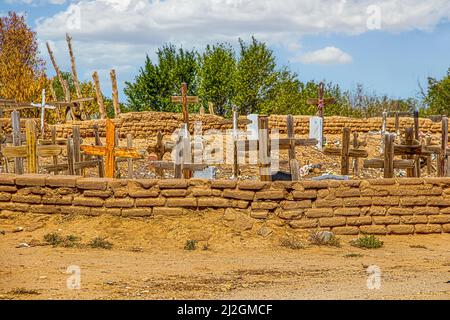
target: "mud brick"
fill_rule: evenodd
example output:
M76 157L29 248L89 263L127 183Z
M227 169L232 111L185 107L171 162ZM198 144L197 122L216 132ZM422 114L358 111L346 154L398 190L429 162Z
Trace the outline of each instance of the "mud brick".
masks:
M448 233L450 233L450 224L445 224L441 226L443 227L442 228L443 232Z
M128 188L128 186L131 182L131 184L134 183L129 181L131 180L123 179L105 179L105 180L107 183L107 189L115 190L117 189Z
M249 191L235 190L225 189L223 192L223 197L228 198L236 199L241 200L253 200L255 193L254 191Z
M89 207L71 206L63 206L59 209L61 209L61 214L65 214L82 215L90 215L91 213L91 208Z
M237 185L237 182L233 180L213 180L211 183L211 188L216 189L235 189Z
M263 189L270 184L266 183L268 182L254 181L239 181L238 184L238 188L241 190L247 190L258 191Z
M400 218L402 224L427 224L428 222L428 217L424 215L419 215L421 216L401 216L401 220Z
M347 207L345 208L338 208L334 210L334 214L338 216L358 216L362 213L360 208L358 207Z
M46 185L52 187L66 187L75 188L78 179L83 178L79 176L71 176L59 175L57 176L48 176L46 179Z
M77 179L76 184L77 188L87 190L106 190L107 188L107 181L106 179L98 178L79 178L81 179Z
M4 201L10 201L12 196L11 195L10 193L0 192L0 201L6 202Z
M357 180L344 180L346 181L341 181L341 185L345 187L350 187L359 188L361 183L361 181Z
M447 208L441 208L440 211L441 214L450 214L450 207L445 207Z
M0 185L0 192L4 192L13 193L17 192L17 187L13 186L5 185L7 186L3 185Z
M217 197L222 197L222 190L218 189L211 189L212 195L212 196Z
M247 209L249 206L249 201L241 200L232 200L230 206L230 207L234 208Z
M160 180L154 179L136 179L129 182L139 187L141 187L145 189L148 189L157 185L158 185L159 181Z
M210 187L211 185L210 181L205 179L202 179L192 178L190 179L189 180L189 186L205 186Z
M156 207L154 208L153 209L153 215L158 216L162 215L163 216L179 216L184 214L184 213L183 209L179 208L174 208L160 207Z
M415 232L418 234L422 234L441 233L442 231L442 226L438 224L418 224L416 225L415 226Z
M56 195L54 196L50 195L46 195L42 197L42 203L44 204L48 204L67 205L71 205L73 201L73 196L62 196Z
M266 191L260 191L256 192L256 199L259 200L280 200L284 199L287 193L285 191L281 190L270 190Z
M302 191L294 191L292 192L293 196L293 198L297 200L308 199L316 199L317 197L317 190L306 190Z
M372 205L377 206L398 206L399 204L400 198L398 197L376 197L372 198Z
M330 184L331 181L327 181L323 180L325 181L303 181L302 184L305 190L306 189L326 189L333 186L338 187L339 185L339 183L335 184Z
M357 197L354 197L350 198L345 198L343 199L343 203L345 207L354 207L371 206L372 204L372 198L367 197L365 198Z
M417 215L438 215L440 212L439 207L430 207L426 206L428 207L415 207L413 210L414 214Z
M412 225L388 225L387 228L389 234L413 234L414 232L414 226Z
M330 190L328 189L319 189L321 190L317 190L317 198L321 199L325 199L330 200L336 199L336 195L335 197L334 193L330 194Z
M290 181L274 181L271 186L273 189L282 190L292 190L294 187L294 182Z
M112 196L112 192L108 190L102 191L104 190L87 190L83 192L83 196L88 197L89 197L108 198Z
M450 178L446 177L439 178L433 177L427 177L423 179L426 184L431 184L439 186L443 186L450 185Z
M443 194L443 189L440 187L434 187L429 189L425 186L424 188L419 188L418 192L417 190L417 195L426 196L439 196ZM416 188L418 187L413 187Z
M4 202L0 202L0 210L7 210L12 211L27 212L28 210L30 205L22 203Z
M309 229L318 227L318 219L307 219L303 220L295 220L289 221L289 226L294 229Z
M206 207L223 208L230 207L231 205L231 201L227 199L222 198L210 197L201 197L199 198L198 199L198 207Z
M450 223L450 215L436 215L432 216L429 216L428 218L428 222L431 224L446 224Z
M403 206L416 206L427 205L428 199L427 197L419 196L415 197L402 197L400 200L400 204Z
M211 196L212 194L212 190L208 188L199 187L195 187L190 189L189 190L193 197Z
M73 204L76 205L80 206L93 207L101 207L103 206L105 202L104 200L100 198L88 197L75 197L73 200Z
M388 178L390 179L370 179L366 180L370 185L379 186L386 186L395 185L396 183L396 179L392 178Z
M412 208L402 208L392 207L388 209L387 214L390 215L413 215L414 213L414 209Z
M382 197L390 195L388 194L390 193L386 190L376 190L371 188L367 188L362 190L361 191L361 196L378 197Z
M359 197L361 193L361 190L356 188L337 188L335 192L336 197L342 198L351 197Z
M91 208L91 215L96 216L106 214L114 216L121 216L121 211L123 211L119 208Z
M133 198L155 198L159 196L159 191L154 189L145 189L132 188L128 189L128 195Z
M140 199L136 199L136 207L160 207L165 206L166 200L166 198L158 197L160 198L152 198Z
M29 208L29 212L40 214L56 214L61 212L60 206L52 205L31 205Z
M115 199L116 198L124 198L128 197L128 188L122 187L121 188L117 188L113 189Z
M372 223L372 217L368 216L364 216L362 217L348 217L347 220L347 225L350 226L356 226L367 225L371 225Z
M162 189L186 189L188 186L188 181L183 179L168 179L166 180L160 180L159 183L159 188Z
M0 174L0 185L15 185L15 180L18 175L10 174Z
M319 218L319 223L320 227L326 227L345 226L346 224L346 218L344 217L332 217L330 218Z
M23 195L16 194L12 195L12 201L15 202L20 203L39 204L41 203L41 196L37 195Z
M306 209L306 216L309 218L315 218L328 217L332 217L333 215L333 209L329 208L314 208L310 209Z
M278 203L274 202L270 202L268 201L266 202L252 202L251 208L254 210L272 210L278 207Z
M332 207L341 207L343 206L343 202L342 199L336 199L332 200L317 200L315 203L315 204L317 208Z
M450 207L450 198L434 197L430 197L428 201L428 205L430 206L445 207Z
M121 215L124 217L147 217L152 215L152 208L133 208L131 209L122 209Z
M398 186L394 186L394 187L388 189L389 193L389 195L396 196L414 196L418 195L418 192L417 187Z
M269 215L269 211L265 210L260 210L258 211L251 211L250 216L251 218L258 219L267 219Z
M388 232L386 227L381 225L369 225L365 226L360 226L359 228L361 233L368 234L380 235L384 235Z
M374 216L373 219L374 224L379 225L391 225L400 224L400 217L398 216Z
M304 212L303 210L279 210L277 214L280 219L287 220L295 219L302 216Z
M134 199L126 198L122 198L120 199L107 199L105 202L105 207L110 208L130 208L134 206Z
M355 235L359 234L359 228L355 226L347 226L345 227L334 227L332 228L332 232L337 235Z
M167 207L197 207L197 199L195 198L191 198L188 197L184 198L168 198L166 204Z
M281 208L285 210L302 209L307 208L311 208L312 204L311 200L305 200L301 201L282 201L280 204Z
M42 187L46 185L46 179L50 176L46 175L30 174L24 174L26 175L17 176L15 180L16 185L19 186L42 186Z
M399 178L397 179L396 180L397 184L402 185L422 185L425 183L423 178Z
M77 189L73 188L56 188L58 189L54 190L56 194L63 195L72 195L77 193Z
M188 195L188 191L184 189L167 189L161 191L161 195L165 197L184 197Z

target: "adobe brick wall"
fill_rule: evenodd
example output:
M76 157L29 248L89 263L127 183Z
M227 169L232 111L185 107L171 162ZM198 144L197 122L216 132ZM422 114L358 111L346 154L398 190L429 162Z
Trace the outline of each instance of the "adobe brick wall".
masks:
M168 134L173 133L175 129L179 128L182 121L182 115L175 113L149 112L142 112L138 113L125 113L113 120L122 138L130 133L137 138L143 138L154 137L158 131ZM341 117L326 117L324 129L326 134L340 134L343 127L348 127L353 131L363 132L380 131L383 119L379 118L360 119ZM98 123L101 135L105 132L105 120L90 120L92 121L75 122L57 126L57 133L58 137L66 137L71 133L73 124L79 125L81 134L84 138L93 136L92 128L93 124ZM223 118L218 116L204 115L197 115L191 115L191 121L202 121L203 130L215 129L222 130L231 129L232 125L221 125ZM295 133L304 135L309 133L309 116L294 116ZM281 133L286 133L286 116L280 115L271 115L269 118L269 128L279 128ZM420 119L420 129L425 133L440 133L441 123L434 123L428 119ZM413 125L413 118L400 118L400 127L410 126ZM11 128L9 119L0 119L3 124L4 130L9 133ZM388 130L394 130L394 118L389 118L387 124Z
M194 179L190 180L119 180L77 177L73 176L23 175L0 174L0 210L28 213L49 214L70 214L94 216L105 214L127 217L146 217L165 216L175 218L181 215L187 215L219 208L223 214L223 221L232 224L238 220L244 220L244 229L252 229L252 222L263 220L295 229L319 229L331 230L337 234L355 235L360 233L379 234L405 234L450 233L450 178L392 179L357 181L307 181L291 183L281 182L270 183L255 181L211 181Z

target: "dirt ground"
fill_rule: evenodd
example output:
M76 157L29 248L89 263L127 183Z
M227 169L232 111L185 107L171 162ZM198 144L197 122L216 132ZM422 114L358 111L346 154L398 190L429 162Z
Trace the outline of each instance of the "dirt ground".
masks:
M110 216L92 217L20 214L3 212L0 217L0 299L251 299L450 299L450 234L418 236L391 236L381 237L385 245L378 249L359 249L348 244L353 237L340 237L341 247L325 247L308 244L307 234L270 224L272 234L264 238L257 234L263 223L255 223L253 229L242 233L234 231L222 222L222 213L219 209L175 218L128 219ZM79 247L69 248L45 245L44 235L55 232L64 236L73 235L80 238ZM69 266L77 266L81 270L79 291L68 289L67 281L72 276L66 272ZM378 266L381 273L380 289L369 289L367 285L370 266ZM112 249L93 249L85 245L98 236L103 237L113 244ZM307 246L302 249L290 249L281 245L281 240L288 236L293 237ZM185 250L186 240L203 239L194 251ZM20 243L27 243L32 247L16 248Z

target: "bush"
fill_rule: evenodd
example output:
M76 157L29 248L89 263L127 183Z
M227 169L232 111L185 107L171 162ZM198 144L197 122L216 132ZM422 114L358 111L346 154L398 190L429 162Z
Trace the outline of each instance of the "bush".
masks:
M384 243L376 237L373 235L365 235L355 240L351 241L351 245L352 245L359 248L373 249L382 247Z
M45 235L44 236L44 241L50 245L54 246L55 247L60 247L71 248L79 246L79 241L81 240L78 236L71 235L64 237L57 233L50 233Z
M104 238L100 237L96 237L88 243L88 246L95 249L99 248L100 249L105 249L109 250L112 249L113 245L112 243L108 241Z
M185 245L184 249L190 251L196 250L197 246L197 241L195 240L187 240L185 244Z
M340 247L341 246L339 238L335 236L332 232L324 231L319 231L317 230L310 233L309 240L311 244L316 245L322 246L323 245L329 246Z
M286 237L281 240L281 246L291 249L297 250L299 249L303 249L305 248L305 244L300 240L295 237L291 236L293 237Z

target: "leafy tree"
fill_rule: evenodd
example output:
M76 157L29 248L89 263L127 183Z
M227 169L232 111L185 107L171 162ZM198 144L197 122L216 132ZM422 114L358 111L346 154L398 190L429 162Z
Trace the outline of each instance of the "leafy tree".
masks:
M278 75L275 69L276 67L275 58L272 51L268 48L266 44L258 41L252 36L252 41L249 46L241 39L239 39L240 47L240 58L237 67L235 82L236 95L234 99L235 104L239 106L241 113L246 114L257 112L261 109L262 104L268 99L270 93L277 81Z
M226 105L230 103L234 96L235 90L234 79L236 68L236 62L234 50L228 44L219 44L212 46L208 45L204 53L199 58L199 95L206 107L206 102L212 102L214 105L215 113L222 116L225 116L229 110Z
M0 17L0 97L7 99L14 99L20 102L36 101L40 99L42 89L46 87L47 81L45 76L44 63L39 57L38 47L36 35L29 27L26 23L24 17L14 12L9 12L7 16Z
M450 67L447 71L447 75L441 80L437 80L434 78L428 78L428 91L424 99L425 104L428 106L427 113L430 114L437 114L450 115Z

